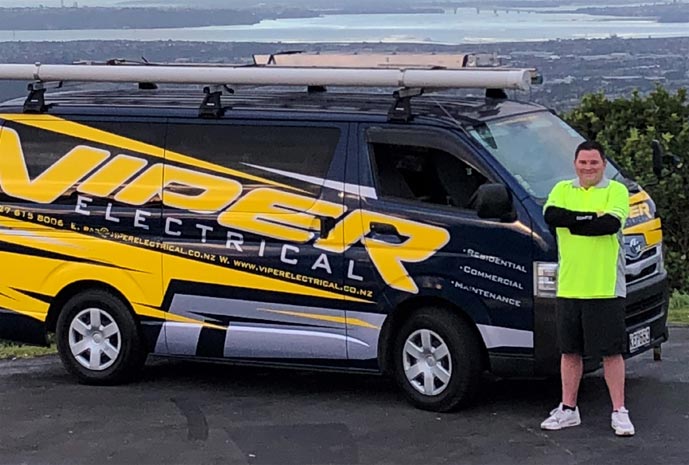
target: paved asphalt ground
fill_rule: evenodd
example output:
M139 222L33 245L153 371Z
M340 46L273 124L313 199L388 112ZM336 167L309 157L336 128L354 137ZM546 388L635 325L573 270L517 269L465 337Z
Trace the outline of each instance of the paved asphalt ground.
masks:
M162 361L149 362L142 380L126 386L100 388L77 385L65 373L56 357L0 362L0 464L435 464L625 464L689 464L689 328L672 328L670 341L663 346L663 362L653 362L650 351L628 362L628 406L638 431L634 438L615 438L609 424L609 403L601 371L585 376L581 392L582 426L559 432L542 432L538 424L559 399L559 383L555 381L487 381L474 407L450 414L422 412L407 405L391 382L381 377L234 367Z

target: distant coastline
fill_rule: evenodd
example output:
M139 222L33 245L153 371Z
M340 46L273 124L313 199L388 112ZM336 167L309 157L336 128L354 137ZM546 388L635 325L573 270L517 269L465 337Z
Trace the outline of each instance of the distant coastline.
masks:
M500 12L532 13L555 15L569 15L573 14L614 17L652 21L659 23L689 23L689 3L653 4L630 6L617 6L607 5L592 7L573 7L569 9L547 9L556 6L550 1L536 2L532 0L494 0L490 2L445 3L441 2L428 3L423 6L382 6L375 3L367 6L329 8L260 6L238 9L218 8L214 9L145 7L58 7L0 8L0 31L120 30L137 29L168 29L255 25L267 20L292 19L304 19L338 15L386 15L445 14L455 9L475 9L479 11L494 11L496 15Z
M128 7L124 8L96 7L82 8L0 8L0 30L86 30L109 29L148 29L198 27L228 25L242 25L255 24L265 19L290 18L305 18L319 16L318 12L302 9L279 9L271 13L254 10L239 10L229 9L207 10L184 8L173 9Z
M689 23L689 4L662 4L660 5L643 5L631 7L627 7L621 6L617 7L600 7L578 8L574 11L578 13L593 15L616 16L620 17L652 19L660 23Z
M164 29L257 24L265 20L293 18L311 18L325 15L358 14L443 14L445 9L436 7L390 7L372 6L368 8L339 8L323 10L279 7L273 8L259 7L247 9L211 9L140 7L99 7L77 8L73 7L29 8L0 8L0 30L11 31L46 30L148 29Z

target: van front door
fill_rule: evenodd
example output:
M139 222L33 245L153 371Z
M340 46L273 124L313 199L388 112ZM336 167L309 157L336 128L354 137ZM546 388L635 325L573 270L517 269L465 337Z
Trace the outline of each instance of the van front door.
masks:
M358 225L362 239L347 249L345 260L356 262L355 270L380 304L374 311L387 313L420 297L426 302L445 302L463 312L476 324L486 346L491 353L528 354L533 351L532 272L532 241L530 219L518 199L513 199L515 212L510 219L480 218L475 208L476 192L485 183L502 183L493 167L476 155L459 134L442 129L361 125L358 132L360 152L361 220Z
M167 326L168 347L171 353L216 358L224 357L255 361L323 364L346 358L346 325L342 293L343 255L325 251L314 246L317 240L342 241L332 234L333 227L343 214L342 189L348 125L313 123L309 122L235 121L229 120L176 122L169 126L163 196L163 232L167 249L163 263L169 319Z

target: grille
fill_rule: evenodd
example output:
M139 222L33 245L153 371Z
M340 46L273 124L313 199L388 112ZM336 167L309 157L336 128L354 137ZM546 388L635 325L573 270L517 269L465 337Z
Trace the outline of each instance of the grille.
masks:
M657 265L658 264L654 263L644 268L638 275L625 274L626 284L631 284L637 282L650 276L655 274L657 269Z
M661 314L663 310L664 296L662 292L661 293L655 294L635 303L628 305L626 309L626 318L625 318L627 327L633 326L639 323L641 323Z

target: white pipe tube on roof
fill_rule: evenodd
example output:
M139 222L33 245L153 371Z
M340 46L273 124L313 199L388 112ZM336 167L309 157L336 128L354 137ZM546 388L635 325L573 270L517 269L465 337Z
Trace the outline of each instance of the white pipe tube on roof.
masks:
M0 74L2 79L15 80L35 80L37 76L33 76L36 71L36 65L24 64L2 64L0 67L1 69Z
M464 88L483 88L528 89L530 82L530 71L522 69L508 70L486 69L434 70L406 69L368 69L261 67L196 67L162 66L119 66L57 65L22 65L2 64L0 68L0 79L13 79L51 81L130 82L143 82L193 84L266 85L304 85L382 87Z
M519 89L527 90L531 83L531 71L522 69L506 70L491 69L429 70L418 70L413 69L404 71L404 87L444 88L458 87L453 84L460 81L463 85L459 87L476 88Z

